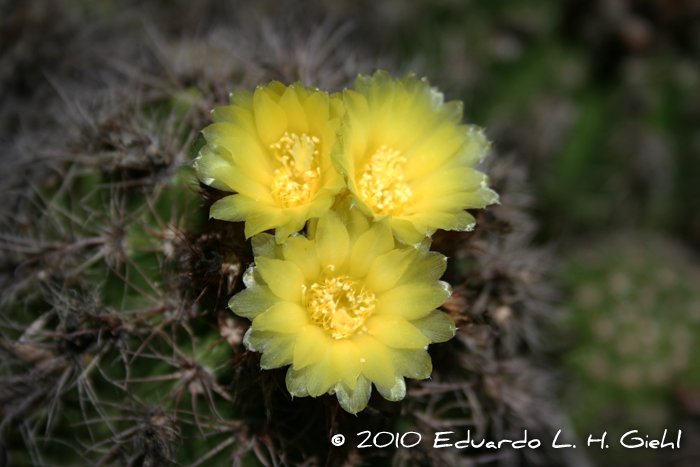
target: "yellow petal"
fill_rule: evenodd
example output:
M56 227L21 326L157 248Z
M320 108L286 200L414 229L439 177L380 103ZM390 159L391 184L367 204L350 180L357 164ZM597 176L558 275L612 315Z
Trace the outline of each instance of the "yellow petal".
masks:
M417 328L433 343L444 342L454 337L456 329L454 322L449 315L441 311L435 310L426 316L416 320L412 320L411 323Z
M402 375L409 378L418 379L427 379L432 371L432 363L429 355L425 349L390 349L393 363L395 368L396 374Z
M231 160L223 157L220 154L213 152L209 146L205 146L201 152L200 150L200 156L193 162L193 166L199 179L205 184L224 191L232 191L232 189L222 182L213 178L209 177L209 173L218 167L231 165Z
M329 108L330 106L330 116L329 114L330 119L338 118L338 119L342 118L345 112L345 108L342 97L342 93L335 93L330 96Z
M467 192L458 192L448 195L436 198L430 198L406 208L405 217L409 218L413 215L434 212L450 212L464 209L481 208L498 202L498 195L492 190L485 186L482 186L475 191Z
M302 297L302 287L305 282L303 274L296 265L289 261L285 261L261 257L257 257L256 262L257 270L270 288L272 292L281 298L290 302L301 303Z
M437 130L410 148L406 155L408 160L404 167L404 173L406 180L410 181L424 176L442 168L454 157L464 141L465 129L456 126L451 124L443 124L438 127Z
M231 298L228 305L231 310L239 316L252 320L278 302L279 298L270 291L268 287L259 285L254 286L243 290Z
M251 240L251 244L253 251L253 253L256 258L261 256L274 259L284 259L281 248L277 245L273 236L266 233L262 233L254 236Z
M345 226L337 214L329 210L328 214L319 220L316 230L316 250L319 263L322 269L338 270L344 265L349 249L349 236Z
M237 90L230 93L229 101L231 105L241 107L245 109L252 110L253 108L253 93L249 90L245 89L243 90Z
M249 110L234 105L230 105L228 106L221 106L216 108L211 111L212 120L216 123L228 123L235 124L239 122L240 120L250 118L252 121L252 114ZM248 112L244 111L248 110Z
M285 380L287 388L290 393L293 397L305 397L309 395L306 384L306 374L305 370L296 370L292 367L290 367L287 372Z
M295 351L294 349L294 368L298 370L303 368L317 361L324 356L329 351L331 343L328 335L320 328L312 323L299 330Z
M215 123L205 128L202 132L208 143L205 148L211 148L229 160L247 176L265 185L270 185L273 171L273 160L269 149L263 145L256 132L252 133L243 130L239 124ZM204 148L199 152L203 153Z
M288 222L277 227L275 231L275 236L277 244L281 244L285 242L289 236L302 230L304 226L305 222L292 217L290 217Z
M333 204L335 200L335 195L337 191L324 188L315 194L308 206L308 212L306 218L307 220L316 217L320 217L326 214Z
M338 373L331 363L330 352L327 352L324 356L315 363L305 368L306 376L306 384L309 395L315 397L322 395L329 391L336 383L340 381L340 377Z
M340 137L340 144L332 151L331 156L339 172L354 183L356 173L364 162L363 157L368 150L367 141L371 116L366 98L357 92L345 90L343 96L345 107L345 115Z
M382 343L374 337L367 334L356 334L351 338L353 342L357 347L364 361L362 365L362 374L376 384L391 388L395 383L395 374L394 367L389 349Z
M453 124L459 124L461 121L463 116L464 104L460 101L451 101L446 103L445 103L441 110L441 112L446 120Z
M306 115L303 108L298 99L297 93L293 87L295 85L290 85L282 95L278 103L285 112L287 117L287 131L300 135L309 133L309 127Z
M465 126L466 134L464 143L458 150L455 156L456 161L461 165L476 166L487 156L490 150L490 144L486 138L484 130L476 126Z
M377 294L392 288L398 281L416 257L418 252L413 248L396 249L378 257L373 261L365 281L370 290Z
M446 230L469 231L475 227L475 220L472 215L465 211L454 211L450 212L427 212L414 214L406 218L429 233L440 229Z
M307 281L311 282L317 279L320 271L320 267L315 249L315 243L300 234L299 236L289 237L283 247L283 253L285 259L294 263L302 272Z
M416 259L407 270L396 285L397 286L415 282L422 282L431 284L441 278L446 269L447 263L447 258L443 255L437 252L426 251L419 254Z
M321 136L329 119L329 97L327 93L323 92L313 92L306 100L303 105L304 112L308 118L309 129L307 130L312 134Z
M365 323L369 334L375 337L381 342L389 347L398 348L422 348L430 344L430 340L423 335L418 329L403 318L396 315L372 315Z
M355 388L357 383L357 379L362 370L361 354L351 339L337 339L332 344L331 354L332 364L337 370L344 383L351 389Z
M262 204L250 198L240 194L234 194L223 198L215 202L210 209L210 217L216 219L234 222L244 221L251 211L260 206ZM264 205L262 205L267 212L271 213L274 212Z
M469 167L458 167L456 168L445 168L437 170L416 180L409 184L414 195L427 202L431 200L443 197L447 197L455 193L463 191L468 192L474 191L487 182L486 175ZM421 204L423 203L419 202L405 208L407 213L422 211Z
M254 116L259 135L265 147L267 147L278 142L283 135L287 127L287 117L285 111L276 103L271 98L264 88L258 87L254 94Z
M365 408L371 395L371 384L368 379L360 375L358 378L357 383L354 389L350 389L348 386L341 382L335 386L339 403L343 409L352 414L356 414Z
M351 248L359 237L370 229L371 220L363 213L363 211L353 204L351 198L347 196L335 210L341 218L347 229L350 240Z
M248 350L258 352L264 352L260 362L263 369L271 369L290 364L293 357L293 351L296 338L296 334L282 334L266 331L256 331L251 327L246 333L243 340L244 345Z
M270 188L253 179L245 174L238 168L234 166L219 166L209 172L208 176L221 181L237 192L257 201L272 205L276 204L271 194Z
M443 304L451 294L451 287L446 282L428 283L410 283L397 286L385 292L378 297L377 306L374 315L398 315L408 320L414 320L422 317Z
M255 318L252 323L252 327L261 331L273 331L281 333L296 333L308 323L307 313L297 304L285 301L279 301L266 311Z
M388 388L378 385L376 387L379 393L386 399L390 401L397 401L401 400L405 397L406 393L406 386L404 378L402 376L396 375L395 386Z
M281 96L285 91L287 87L282 83L273 79L268 85L262 88L275 102L279 101Z
M244 232L247 239L259 233L285 224L289 222L289 218L281 214L280 210L258 204L255 208L251 210L246 218L245 230Z
M260 364L262 369L269 369L278 368L290 364L293 358L293 352L296 336L295 334L276 334L274 338L273 337L265 350L261 358Z
M392 217L389 220L394 236L400 241L407 245L414 245L421 242L425 237L426 233L424 228L420 232L412 222L403 219Z
M373 260L377 257L391 251L394 247L394 241L389 223L385 222L375 222L368 231L359 236L352 249L350 256L350 276L360 278L366 276Z

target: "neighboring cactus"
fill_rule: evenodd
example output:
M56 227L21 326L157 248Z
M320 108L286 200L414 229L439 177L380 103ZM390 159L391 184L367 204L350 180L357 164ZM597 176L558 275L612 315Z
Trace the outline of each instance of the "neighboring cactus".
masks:
M582 433L607 432L616 437L631 429L646 430L654 437L666 428L672 431L680 428L674 414L673 394L681 387L700 383L700 360L698 356L700 344L700 271L689 253L681 246L665 238L648 234L628 233L581 245L572 255L564 275L565 280L572 293L568 308L566 328L570 347L565 356L565 362L574 375L569 393L574 419Z

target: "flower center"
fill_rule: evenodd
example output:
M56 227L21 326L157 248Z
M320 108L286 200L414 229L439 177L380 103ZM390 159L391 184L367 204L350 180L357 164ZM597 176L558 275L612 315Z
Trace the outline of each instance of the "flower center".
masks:
M409 186L404 182L403 165L406 161L405 157L401 156L400 152L383 145L369 159L359 180L359 193L361 197L372 209L376 214L398 214L406 203L411 199L413 195Z
M377 299L372 292L366 290L356 281L344 275L338 277L328 278L321 282L314 283L310 288L304 290L304 299L310 319L315 323L321 326L335 338L339 339L348 337L358 330L364 331L364 321L375 311Z
M271 189L272 196L285 208L295 207L305 203L316 193L320 177L320 168L317 163L319 152L317 145L321 142L317 137L285 132L284 136L276 143L269 146L274 156L275 169Z

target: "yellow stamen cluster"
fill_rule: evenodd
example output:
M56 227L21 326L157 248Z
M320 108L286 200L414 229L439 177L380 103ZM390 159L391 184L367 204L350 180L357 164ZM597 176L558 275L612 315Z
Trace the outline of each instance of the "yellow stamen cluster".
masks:
M377 214L396 214L400 212L402 207L414 196L409 186L404 182L403 165L406 161L405 157L401 156L400 152L383 145L370 157L358 182L360 196Z
M270 145L275 161L275 169L272 183L271 192L274 198L286 208L295 207L308 202L317 191L321 171L316 162L319 152L316 146L321 142L317 137L285 132L283 137L276 143Z
M364 326L365 320L372 314L376 307L376 298L373 293L364 289L360 283L342 274L342 276L328 278L321 282L315 283L308 288L304 290L305 305L310 318L315 323L321 326L336 339L346 338L358 331L358 333L365 331Z

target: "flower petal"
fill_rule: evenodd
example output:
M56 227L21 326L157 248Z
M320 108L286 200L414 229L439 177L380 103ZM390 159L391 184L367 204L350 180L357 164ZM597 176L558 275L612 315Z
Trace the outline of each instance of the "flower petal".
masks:
M274 338L271 339L264 351L260 361L261 368L268 369L278 368L289 364L292 362L296 336L295 334L276 334Z
M252 327L261 331L274 331L280 333L297 333L300 329L308 324L308 320L306 312L298 304L285 301L279 301L266 311L255 318L252 323Z
M363 360L362 370L362 374L375 384L391 387L395 384L395 376L394 367L389 349L376 338L367 334L357 334L352 337L352 341L357 347Z
M411 222L406 220L394 217L391 217L389 220L394 236L400 241L408 245L414 245L421 242L426 237L426 229L422 227L422 231L417 229L415 225Z
M263 202L274 206L276 203L271 194L270 188L264 185L248 176L235 166L219 166L210 171L208 176L224 183L232 189L256 201Z
M317 279L320 271L320 265L316 254L314 242L301 235L288 238L282 248L285 259L294 263L302 272L307 281L311 282Z
M378 257L371 264L370 269L365 281L370 290L377 294L392 288L398 281L416 257L418 252L413 248L396 249Z
M431 284L440 279L446 270L447 262L447 257L437 252L427 251L420 254L406 271L399 281L397 282L396 287L415 282L422 282Z
M274 236L266 233L262 233L254 236L251 240L251 244L253 251L254 257L265 257L275 259L284 259L281 248L276 244Z
M373 261L377 257L387 253L394 248L394 241L389 223L385 222L375 222L370 229L358 237L352 249L350 256L350 267L349 272L352 277L360 278L366 276Z
M264 206L266 207L258 207L250 211L248 217L247 215L244 232L247 239L259 233L285 224L289 222L289 218L283 215L280 210Z
M272 292L281 298L290 302L301 303L302 299L302 287L305 282L303 274L295 264L289 261L285 261L263 257L257 257L256 262L257 270L265 281Z
M309 395L306 384L306 372L303 370L296 370L292 367L290 367L287 372L285 380L287 388L290 393L293 397L305 397Z
M206 145L202 149L199 156L193 161L193 167L195 170L199 179L205 184L224 191L231 191L231 188L225 184L213 178L209 177L209 173L218 167L231 165L231 158L226 156L218 151L213 150L210 146Z
M260 137L266 148L273 144L278 142L283 135L287 127L287 118L286 113L282 107L272 100L265 87L258 87L254 94L254 115L257 128Z
M357 383L354 389L350 389L347 385L342 382L336 384L335 389L338 400L342 408L351 414L355 414L361 411L366 407L371 395L371 384L368 379L361 375L358 378Z
M422 206L432 200L444 197L448 197L457 192L473 192L486 183L487 179L486 175L469 167L462 167L454 168L450 167L437 170L410 183L411 190L418 199L424 200L406 208L407 213L419 212L423 211Z
M381 342L389 347L398 348L422 348L430 344L430 340L423 335L417 328L400 316L394 315L372 315L365 323L369 334L375 337Z
M248 350L258 352L264 352L260 362L263 369L270 369L280 367L291 363L293 357L293 353L296 336L295 334L279 334L274 332L264 331L257 331L251 328L244 335L243 343Z
M429 355L427 351L423 349L390 349L393 364L395 368L396 374L415 379L427 379L432 371L432 363Z
M279 301L279 297L273 294L267 286L257 285L243 290L231 298L228 305L230 309L239 316L253 320L259 315L267 310Z
M269 150L264 146L256 133L249 133L241 128L239 124L223 123L214 123L201 131L208 143L199 153L205 155L205 148L209 148L231 162L249 177L265 185L270 185L273 168L272 157Z
M337 339L332 344L331 356L332 360L332 364L337 370L339 375L342 379L349 389L355 389L357 382L357 377L361 374L362 370L361 354L351 339Z
M341 379L331 362L330 352L326 352L319 361L301 370L306 372L306 386L310 396L315 397L325 394Z
M329 111L329 101L330 99L327 93L323 92L314 92L307 98L303 104L304 112L308 118L308 123L309 127L308 131L312 134L320 136L324 133L325 127L330 118ZM322 148L325 150L330 150L330 148Z
M387 388L380 385L375 385L379 393L386 399L390 401L398 401L403 399L406 395L406 386L404 378L398 375L396 377L396 382L394 386L390 388Z
M301 85L300 83L288 86L278 102L278 105L285 111L287 119L287 131L300 135L309 133L309 127L306 114L298 98L297 93L294 88L294 86Z
M288 217L288 222L277 227L275 231L275 236L277 244L282 244L287 240L289 236L302 230L305 224L305 220L301 220L294 218Z
M331 345L330 338L321 328L313 324L309 324L299 331L296 346L294 350L294 368L298 370L316 362L327 353Z
M387 291L378 297L377 308L374 315L397 315L409 320L419 319L443 304L451 296L451 287L445 282L440 281L435 283L411 283L398 286Z
M451 317L447 313L436 310L422 318L410 322L421 331L430 341L435 343L444 342L454 337L456 327Z
M244 221L252 210L262 204L250 198L240 194L234 194L220 199L214 203L210 209L210 217L216 219L234 222ZM263 207L267 212L272 213L273 211L267 207Z
M241 90L238 90L231 92L229 97L229 101L232 106L237 106L245 109L252 110L253 108L253 94L250 90L245 89Z
M316 249L319 262L323 271L327 268L333 270L339 270L345 263L349 248L349 237L347 229L336 212L330 211L327 215L319 220L316 230Z

